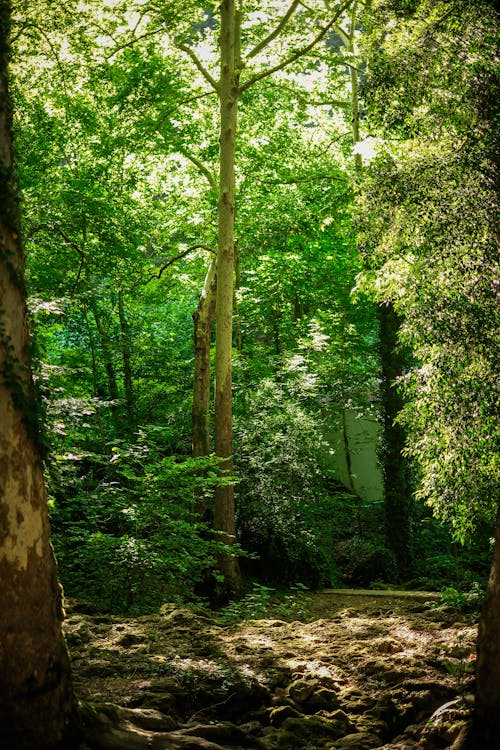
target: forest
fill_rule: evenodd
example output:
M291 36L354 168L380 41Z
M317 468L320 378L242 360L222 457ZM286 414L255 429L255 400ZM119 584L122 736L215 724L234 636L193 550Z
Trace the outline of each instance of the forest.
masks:
M91 0L0 0L0 749L5 750L280 750L500 750L500 523L499 398L500 268L498 214L498 3L494 0Z

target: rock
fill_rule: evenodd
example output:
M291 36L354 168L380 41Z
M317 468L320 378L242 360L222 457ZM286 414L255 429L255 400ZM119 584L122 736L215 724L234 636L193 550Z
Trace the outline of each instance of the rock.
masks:
M299 712L294 708L287 705L283 705L276 708L271 709L269 716L269 721L272 726L281 726L287 718L296 718L300 716Z
M330 719L320 716L305 716L297 718L288 718L283 722L280 735L282 742L281 747L285 748L305 747L313 740L317 743L328 740L337 739L343 736L349 731L345 722L339 719Z
M312 692L305 704L309 710L314 712L321 709L332 710L339 707L339 699L337 693L333 690L325 688L320 688L319 690Z
M336 741L334 747L333 745L332 750L371 750L374 748L379 746L379 736L366 732L359 732L346 735L346 736Z
M310 698L314 691L320 690L320 683L312 680L298 679L291 683L288 688L288 694L293 702L300 705L305 703Z
M175 719L157 710L145 708L119 708L119 715L125 720L140 728L156 732L164 732L176 729L178 725Z
M176 698L171 693L151 692L142 692L134 701L131 707L142 706L157 710L162 713L171 715L175 711L176 705Z
M239 727L231 723L225 722L207 725L201 724L197 724L189 725L182 729L175 732L176 736L188 736L202 738L214 742L232 745L237 744L245 744L247 737L246 733Z
M131 646L144 643L145 639L144 635L139 635L135 633L130 632L126 633L118 639L117 643L124 648L128 648Z

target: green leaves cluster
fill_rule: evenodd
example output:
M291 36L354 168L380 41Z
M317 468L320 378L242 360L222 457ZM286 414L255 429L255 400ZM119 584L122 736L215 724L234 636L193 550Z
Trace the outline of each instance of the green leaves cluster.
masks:
M441 518L450 522L458 539L464 540L480 523L491 522L496 509L499 473L497 428L499 363L497 345L500 320L498 312L498 247L495 225L497 202L494 151L494 102L497 91L494 57L495 43L491 33L497 17L489 4L421 2L415 4L403 17L391 15L393 3L376 3L376 9L389 25L382 28L374 11L372 46L380 46L380 54L373 56L365 94L383 140L378 157L372 162L359 204L363 216L360 240L370 270L363 276L380 300L391 299L403 320L401 335L416 360L401 382L407 404L401 416L409 435L407 450L420 467L419 497L426 499Z

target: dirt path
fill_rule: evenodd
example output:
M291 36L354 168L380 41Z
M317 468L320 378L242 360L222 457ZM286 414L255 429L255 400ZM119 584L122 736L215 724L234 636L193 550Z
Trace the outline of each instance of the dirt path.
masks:
M88 720L88 743L93 748L199 748L207 750L257 748L264 750L371 750L375 748L432 750L452 743L465 717L471 689L475 624L455 610L439 610L429 605L436 595L390 592L328 591L312 596L309 621L252 620L224 626L203 612L166 605L159 614L134 619L71 613L65 625L73 659L76 687L81 699L123 707L90 712Z

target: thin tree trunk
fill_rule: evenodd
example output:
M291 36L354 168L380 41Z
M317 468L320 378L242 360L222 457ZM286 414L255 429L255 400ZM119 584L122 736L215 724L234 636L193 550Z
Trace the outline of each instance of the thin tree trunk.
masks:
M131 364L131 348L130 328L125 311L123 295L121 288L118 293L118 309L120 325L121 348L124 376L124 384L125 402L127 410L130 429L133 430L135 426L135 415L133 386L133 382Z
M238 353L242 353L242 337L240 317L239 309L238 296L237 297L241 284L241 258L240 249L238 241L235 241L235 271L234 294L234 316L233 314L234 322L233 326L234 332L234 344Z
M112 401L117 401L119 397L118 387L114 367L110 343L109 338L104 328L95 302L91 302L91 309L99 336L99 340L103 357L106 372L108 381L109 396Z
M398 351L398 334L400 323L391 303L379 307L380 333L380 352L382 372L381 394L383 415L382 460L385 494L385 529L387 546L394 552L400 574L403 578L411 576L414 568L413 547L411 527L411 493L408 485L407 466L402 450L405 444L406 435L401 425L395 422L403 407L403 400L396 386L396 380L403 373L404 358Z
M23 278L24 260L19 241L18 210L13 173L11 134L11 117L7 72L8 46L7 38L10 16L10 3L0 1L0 351L0 656L0 743L4 750L39 750L53 747L62 741L73 706L69 661L61 630L63 615L54 559L49 540L48 513L36 424L36 404L32 388L29 355L29 339Z
M222 0L220 7L221 17L220 43L221 63L219 86L220 114L220 168L219 183L216 317L215 394L215 452L220 461L221 472L227 477L233 473L232 419L232 338L234 251L235 179L235 150L239 88L234 56L239 54L238 27L234 0ZM222 540L231 545L235 539L234 484L226 481L216 488L214 525L216 530L223 533ZM231 596L238 595L241 587L238 564L235 558L229 555L221 555L219 562L220 570L224 576L226 593Z
M92 330L88 318L87 313L85 310L84 315L87 327L89 338L92 367L93 394L96 401L96 418L99 430L102 448L105 453L106 450L106 439L104 427L100 409L98 404L99 394L99 388L97 372L96 347Z

